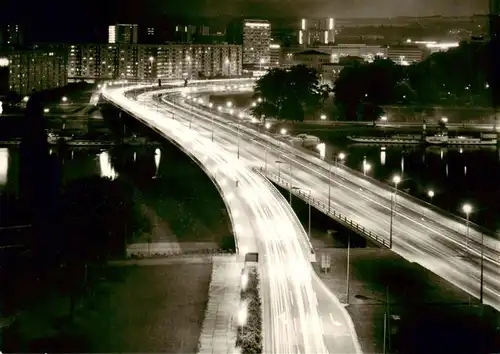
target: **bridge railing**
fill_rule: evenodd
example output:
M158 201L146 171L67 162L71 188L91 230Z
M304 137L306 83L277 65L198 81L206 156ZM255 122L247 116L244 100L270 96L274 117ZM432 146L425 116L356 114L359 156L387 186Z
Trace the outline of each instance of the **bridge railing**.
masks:
M292 149L294 154L306 161L311 162L318 167L322 168L324 173L328 172L332 163L321 158L312 151L304 148L291 145L288 141L278 138L265 129L259 129L253 124L241 120L236 117L229 114L224 114L224 116L234 122L236 121L240 126L240 133L244 132L248 134L252 137L259 137L273 146L273 149L281 155L287 155L280 146L284 144ZM429 209L435 213L455 221L460 224L465 224L466 220L462 217L456 214L447 211L435 205L413 196L401 190L398 190L399 201L401 199L412 202L424 208ZM342 170L347 174L350 174L373 184L385 190L390 193L393 187L377 180L343 164L337 164L336 167ZM500 235L494 231L479 225L469 220L469 227L477 232L492 236L498 239ZM201 108L206 110L206 107L195 105ZM400 203L399 207L402 206L408 208ZM424 217L425 212L421 213Z
M291 184L272 172L266 171L262 168L254 168L254 171L261 173L271 181L290 192L312 206L326 215L329 216L341 224L374 242L381 246L389 248L390 244L387 238L380 236L355 222L345 216L341 213L330 207L330 211L327 204L320 201L313 197L309 194L300 189L293 188Z

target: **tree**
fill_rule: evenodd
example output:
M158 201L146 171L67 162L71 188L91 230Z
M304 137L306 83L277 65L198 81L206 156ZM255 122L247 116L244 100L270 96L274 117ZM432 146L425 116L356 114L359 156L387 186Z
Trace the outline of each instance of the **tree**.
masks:
M283 69L272 69L257 81L254 97L262 99L251 111L254 116L260 119L262 116L271 117L282 120L302 121L305 117L314 113L321 105L324 95L324 88L320 88L317 72L302 65L297 65L287 70Z
M399 86L404 78L404 71L402 67L397 65L390 60L382 59L377 59L372 63L362 64L356 63L343 69L340 74L335 84L334 90L335 94L335 104L348 120L370 120L378 118L376 112L381 110L375 107L391 103L405 95L400 92Z

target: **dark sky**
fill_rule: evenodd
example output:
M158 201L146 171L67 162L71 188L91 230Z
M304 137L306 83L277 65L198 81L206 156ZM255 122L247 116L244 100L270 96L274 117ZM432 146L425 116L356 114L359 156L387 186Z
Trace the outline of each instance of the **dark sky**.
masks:
M0 0L10 11L0 10L5 15L23 18L27 18L28 13L38 21L52 21L57 22L63 20L69 21L69 15L72 21L107 22L111 20L139 22L160 14L172 15L217 16L221 15L266 17L291 16L320 17L328 16L339 17L378 17L444 15L463 15L475 13L484 13L487 9L488 0L182 0L64 0L26 1L18 0Z

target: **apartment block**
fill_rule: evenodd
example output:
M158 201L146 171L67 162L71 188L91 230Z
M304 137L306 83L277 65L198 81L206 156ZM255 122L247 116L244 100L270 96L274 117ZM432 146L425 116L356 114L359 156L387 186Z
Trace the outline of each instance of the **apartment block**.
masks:
M69 46L68 61L68 76L71 81L88 81L118 79L152 79L163 78L168 79L241 76L242 54L241 46L224 44L210 45L178 44L145 45L137 44L76 44Z
M63 46L43 47L35 47L30 48L5 50L0 53L0 62L7 75L2 75L2 80L7 80L0 85L3 91L7 90L16 92L21 95L29 95L33 90L40 91L62 87L67 84L67 67L66 50Z

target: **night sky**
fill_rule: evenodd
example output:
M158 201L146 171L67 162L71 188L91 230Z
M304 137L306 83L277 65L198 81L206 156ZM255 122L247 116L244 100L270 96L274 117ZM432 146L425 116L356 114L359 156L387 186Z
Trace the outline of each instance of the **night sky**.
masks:
M476 13L486 13L488 0L185 0L181 1L175 0L54 0L37 1L2 0L3 21L8 21L5 17L12 19L16 18L37 21L42 19L46 21L66 19L70 16L78 22L83 21L107 22L111 20L140 22L146 20L152 16L164 15L179 16L191 15L203 17L209 17L222 15L239 16L258 16L263 17L273 15L273 17L304 16L312 17L329 15L335 17L380 17L442 15L466 15Z

